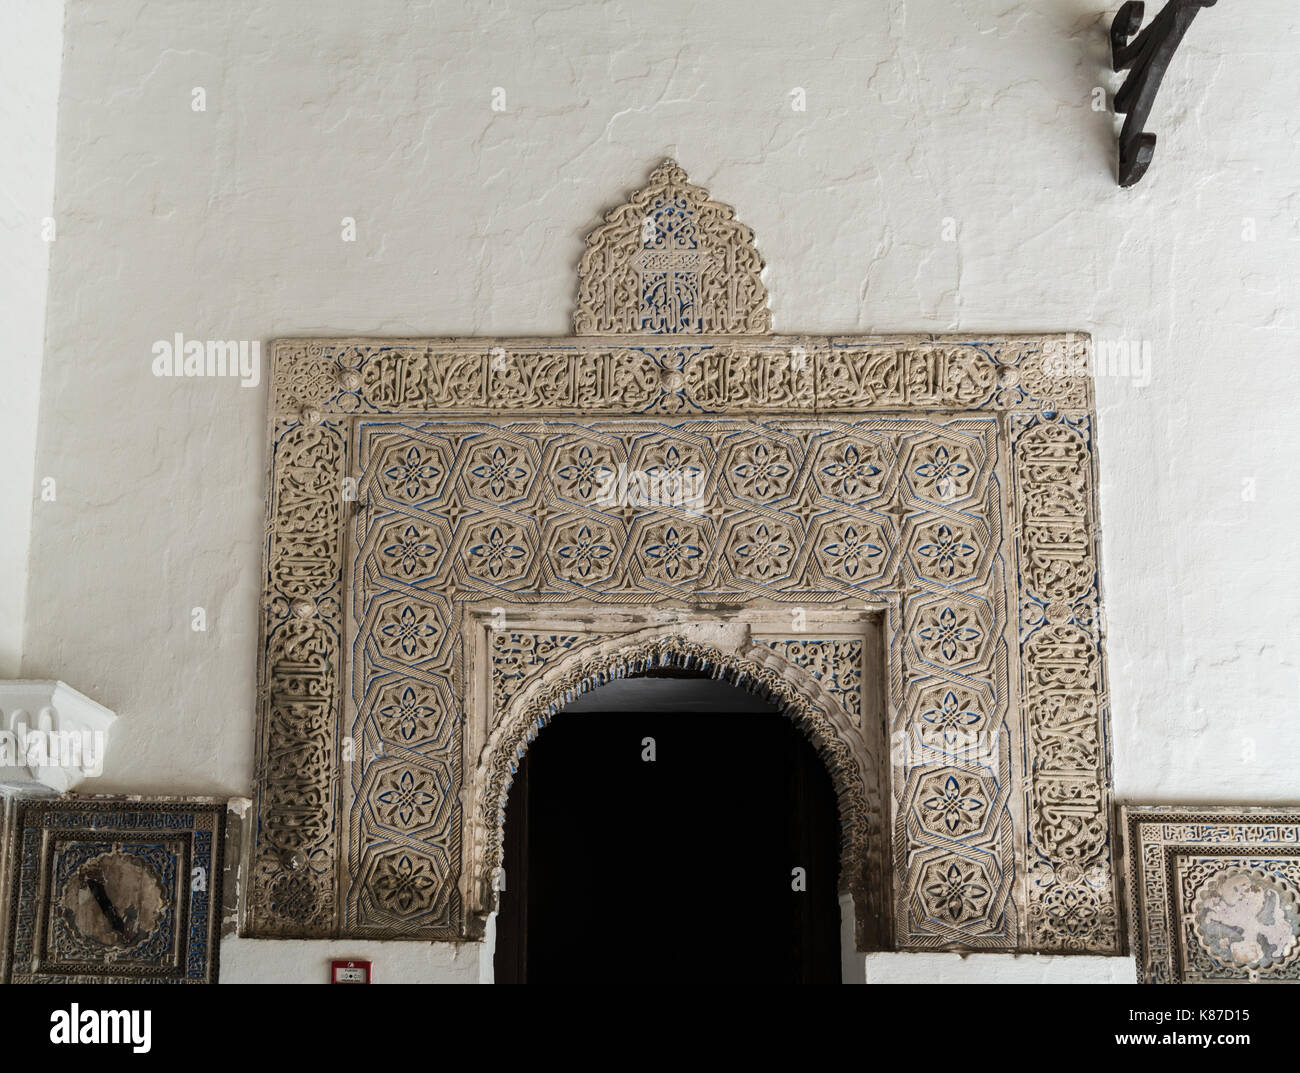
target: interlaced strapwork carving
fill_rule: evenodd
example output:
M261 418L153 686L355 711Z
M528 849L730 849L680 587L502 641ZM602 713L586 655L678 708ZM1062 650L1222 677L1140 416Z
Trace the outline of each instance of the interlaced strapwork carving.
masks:
M854 724L861 727L863 713L862 680L863 643L859 640L831 638L792 638L766 641L769 646L781 652L788 660L812 674L850 717Z
M1037 415L1012 418L1013 445L1018 515L1017 542L1020 589L1021 692L1029 776L1029 824L1028 833L1029 906L1033 943L1040 948L1081 949L1101 939L1112 941L1118 926L1113 899L1113 855L1109 840L1109 778L1099 589L1093 510L1090 423L1086 416Z
M408 843L421 802L433 811L444 792L393 761L395 749L419 754L425 767L448 764L459 693L449 682L463 662L464 606L495 607L502 627L491 631L490 729L533 679L564 659L580 635L512 628L512 617L583 600L594 606L633 607L657 604L835 606L849 600L901 606L894 633L901 729L898 762L904 775L893 786L898 829L885 839L886 810L853 828L878 838L876 854L854 847L855 859L874 860L892 843L898 869L974 875L951 858L954 844L979 854L979 878L960 915L904 893L897 913L907 945L1014 946L1020 917L1010 897L1016 871L1011 822L1011 754L1006 745L1006 618L1000 560L989 554L1001 542L1001 478L994 467L996 423L986 418L878 418L849 422L787 418L765 422L731 419L474 422L465 420L361 421L357 438L363 507L356 515L353 576L363 579L354 612L360 661L354 674L352 739L365 743L349 765L349 841L357 858L345 916L349 931L451 935L455 921L432 922L432 906L458 873L426 861L425 899L411 893L375 918L374 859L399 841L410 854L432 844L449 856L451 826ZM763 646L800 669L857 738L887 731L864 724L862 640L814 636L766 639ZM428 724L433 743L412 744L413 727ZM917 709L907 698L941 690L937 699ZM887 885L879 876L868 888L878 906ZM478 849L465 867L481 878L483 859ZM449 686L426 697L430 673ZM876 786L885 776L863 771L859 783ZM866 805L853 801L854 816L867 816Z
M688 183L684 170L670 159L654 170L647 186L633 194L628 203L608 213L603 224L590 233L579 269L579 288L574 323L577 335L625 333L648 334L758 334L771 330L766 289L761 279L763 264L755 246L752 230L736 221L734 209L711 200L706 190Z
M336 426L305 421L283 428L274 445L266 587L263 619L264 661L259 694L259 781L257 791L258 839L254 858L255 892L248 915L250 928L263 934L304 935L327 933L334 925L335 797L335 758L339 695L341 542L342 504L340 494L345 454L342 436Z
M632 605L673 600L832 606L846 599L900 600L890 674L896 756L894 857L899 943L911 945L1015 946L1022 935L1013 844L1012 727L1004 721L1008 703L1005 591L1016 584L1006 570L996 426L991 419L873 418L852 422L787 417L761 422L739 419L473 422L365 420L358 428L355 630L350 760L343 767L352 885L340 928L354 934L453 936L467 925L458 901L462 769L456 755L463 709L460 605L465 601L513 607L584 600ZM1100 706L1095 639L1073 693L1033 685L1061 675L1062 632L1095 620L1093 589L1052 509L1086 510L1069 524L1091 533L1091 478L1074 454L1068 479L1060 480L1065 460L1029 450L1019 457L1023 621L1031 593L1044 621L1021 651L1021 690L1030 719L1021 760L1030 776L1030 832L1025 861L1035 867L1025 906L1033 911L1032 941L1041 947L1109 949L1115 938L1111 873L1094 840L1106 826L1098 771ZM276 903L285 913L320 914L326 902L312 870L277 871ZM515 671L496 671L497 704L507 704L521 680L569 643L559 634L539 651L515 653ZM331 769L304 745L292 747L293 772L312 774L318 800L333 805ZM816 671L854 715L857 692L824 675L811 637L788 648L795 661ZM305 727L327 732L331 708L295 708ZM325 809L302 814L301 830L325 841ZM301 466L288 466L285 478L295 496L311 484ZM317 637L318 614L294 619L299 636ZM1075 600L1077 623L1061 618L1060 601ZM973 858L952 851L963 844L988 850ZM284 742L322 740L283 730ZM311 443L323 426L304 425ZM274 745L265 754L284 772Z

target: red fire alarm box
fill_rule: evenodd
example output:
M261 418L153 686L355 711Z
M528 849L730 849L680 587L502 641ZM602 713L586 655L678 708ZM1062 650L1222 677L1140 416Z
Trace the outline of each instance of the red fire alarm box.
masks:
M369 984L371 980L371 961L331 961L331 983Z

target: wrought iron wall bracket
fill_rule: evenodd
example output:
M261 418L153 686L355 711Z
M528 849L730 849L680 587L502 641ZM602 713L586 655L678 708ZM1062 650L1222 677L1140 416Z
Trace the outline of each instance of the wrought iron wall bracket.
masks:
M1170 0L1146 28L1139 33L1144 15L1145 3L1130 0L1121 6L1112 23L1110 32L1113 70L1132 69L1114 100L1114 112L1127 115L1119 137L1118 183L1123 187L1133 186L1143 177L1153 157L1157 136L1143 130L1168 66L1184 35L1200 8L1214 6L1217 0Z

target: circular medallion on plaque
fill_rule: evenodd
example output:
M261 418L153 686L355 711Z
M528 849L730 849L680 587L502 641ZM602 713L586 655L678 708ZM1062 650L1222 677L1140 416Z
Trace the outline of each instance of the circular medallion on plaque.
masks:
M162 922L165 906L163 887L153 868L140 857L115 849L86 861L69 877L60 903L67 924L78 937L113 951L121 952L138 946L151 938Z
M1214 961L1227 968L1256 972L1280 966L1300 953L1300 900L1289 884L1277 877L1258 870L1230 869L1215 876L1204 884L1197 893L1192 906L1192 923L1197 940Z

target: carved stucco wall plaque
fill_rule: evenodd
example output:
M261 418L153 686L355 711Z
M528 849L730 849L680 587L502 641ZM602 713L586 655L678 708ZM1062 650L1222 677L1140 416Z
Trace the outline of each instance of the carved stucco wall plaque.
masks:
M1131 939L1140 981L1151 983L1300 982L1300 808L1236 808L1126 805L1121 811Z
M6 983L210 983L217 982L226 804L192 800L151 801L133 797L65 797L16 801L9 871L12 881L7 956L0 977Z
M695 666L772 698L809 733L837 783L844 839L841 886L854 894L861 947L1118 951L1109 818L1109 750L1098 571L1092 402L1086 336L773 336L752 233L669 162L587 239L573 337L541 339L288 339L274 345L257 812L247 932L264 936L477 937L489 907L508 783L529 740L571 696L651 666ZM729 817L703 817L724 845Z

